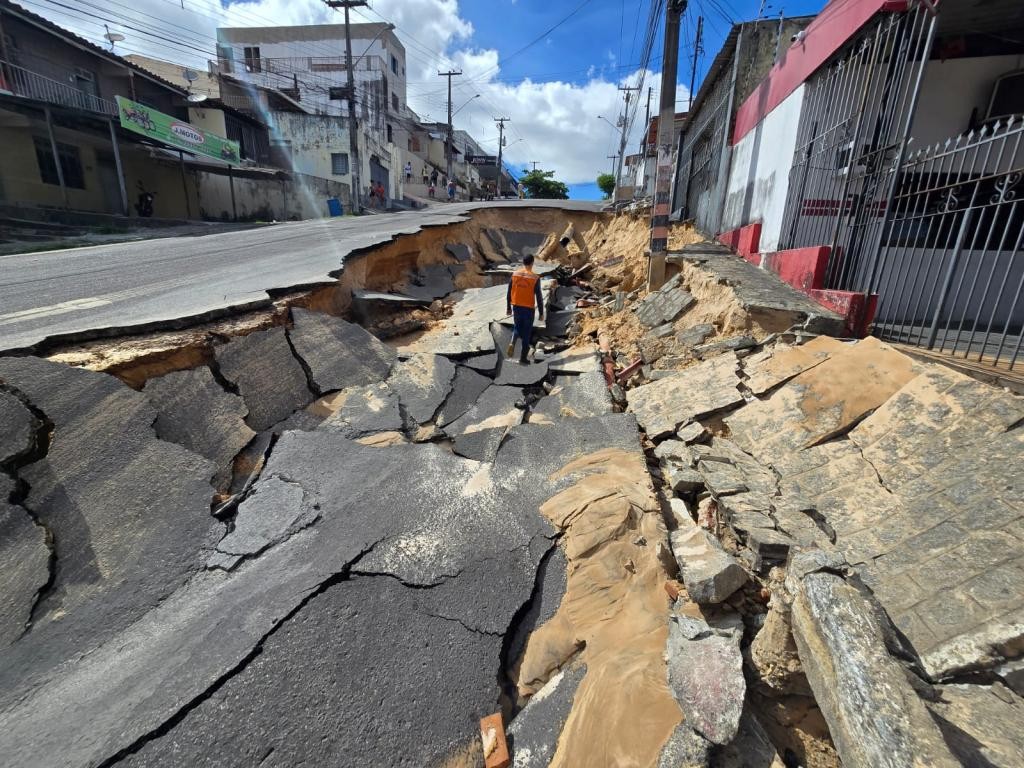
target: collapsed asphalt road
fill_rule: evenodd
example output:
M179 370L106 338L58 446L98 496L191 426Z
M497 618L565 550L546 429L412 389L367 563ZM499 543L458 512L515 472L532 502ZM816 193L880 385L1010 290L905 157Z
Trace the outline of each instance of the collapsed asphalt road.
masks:
M469 212L480 209L553 208L596 212L596 204L567 201L505 202L442 205L415 212L288 223L242 231L193 237L178 237L0 257L0 351L30 348L49 338L77 338L106 329L123 332L167 322L207 317L234 309L265 307L269 302L268 293L331 283L350 254L426 228L465 221Z
M552 616L565 584L565 558L554 558L559 531L540 511L545 503L595 469L565 470L571 464L608 449L635 456L636 482L650 494L634 417L613 412L595 355L558 356L525 367L504 360L504 287L468 291L463 301L483 324L488 339L454 333L443 324L397 353L357 326L327 315L294 308L291 327L259 331L218 345L211 364L151 379L140 393L111 376L32 357L0 357L0 445L4 498L0 629L0 766L299 765L439 765L478 749L477 722L515 694L511 668L530 630ZM519 739L540 749L552 724L521 722ZM556 317L576 303L571 288L552 292ZM625 534L633 523L590 534L593 544ZM213 486L233 495L211 515ZM234 455L244 448L253 461L241 475ZM538 396L539 424L523 423ZM444 345L447 356L421 350Z

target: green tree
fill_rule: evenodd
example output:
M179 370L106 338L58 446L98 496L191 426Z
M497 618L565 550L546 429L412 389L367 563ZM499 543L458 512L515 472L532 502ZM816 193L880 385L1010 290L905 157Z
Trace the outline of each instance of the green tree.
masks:
M520 179L520 183L524 185L528 197L536 199L568 199L568 187L564 183L554 179L554 171L533 170L523 175Z
M596 183L606 199L610 198L614 192L616 183L614 174L609 173L600 173L596 180Z

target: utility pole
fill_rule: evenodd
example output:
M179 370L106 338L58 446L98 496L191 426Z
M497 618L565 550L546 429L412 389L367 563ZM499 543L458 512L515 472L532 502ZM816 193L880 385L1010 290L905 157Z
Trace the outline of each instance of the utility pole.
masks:
M675 136L674 125L679 46L680 18L687 5L687 0L667 0L658 136L658 157L651 225L650 255L647 284L649 290L656 290L664 284L665 276L670 208L674 142Z
M650 115L651 103L653 88L649 86L648 90L645 117L644 127L645 133L645 144L646 142L646 132L649 131L650 121Z
M615 169L615 163L619 156L617 155L610 155L605 158L613 161L611 165L610 173L614 175Z
M438 72L439 76L447 77L448 85L448 115L446 145L446 160L447 178L451 182L453 171L452 144L453 144L452 105L452 76L461 76L462 72L451 70L447 72Z
M529 161L532 165L533 166L532 170L536 172L537 168L539 161Z
M499 130L497 169L496 196L500 199L502 192L502 163L504 139L503 131L505 122L510 122L512 118L504 117L492 119L498 124Z
M629 107L632 91L639 91L639 87L620 86L617 90L625 92L625 108L621 119L621 132L618 168L616 172L616 192L621 185L622 173L624 162L624 157L627 139Z
M346 55L347 87L346 93L348 106L348 127L350 142L350 161L349 165L352 197L351 206L354 213L359 215L362 211L361 196L360 162L358 147L358 126L356 114L355 93L355 86L350 28L349 9L355 7L367 6L367 0L323 0L328 7L334 9L343 8L345 23Z
M688 111L692 109L699 53L701 52L701 44L703 24L703 17L699 15L698 19L694 49L689 90Z

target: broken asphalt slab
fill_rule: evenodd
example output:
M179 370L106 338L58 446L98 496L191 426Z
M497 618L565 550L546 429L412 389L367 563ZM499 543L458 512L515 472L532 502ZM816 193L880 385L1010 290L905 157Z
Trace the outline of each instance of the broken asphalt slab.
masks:
M460 365L457 370L449 393L437 415L437 424L443 427L465 414L476 402L485 389L492 384L490 379L469 368Z
M145 396L111 376L30 357L0 359L0 382L18 391L54 424L48 455L18 470L30 489L22 505L51 532L55 554L53 584L40 596L31 632L0 655L0 690L13 695L30 680L54 668L68 658L81 656L129 625L178 588L199 566L200 553L222 526L209 515L214 467L208 460L180 446L157 439L152 426L158 415Z
M522 390L515 387L509 387L492 384L482 393L474 404L461 416L444 427L444 431L451 436L494 428L514 426L522 422L524 412L514 404L522 398Z
M613 411L612 399L602 372L592 371L573 377L559 377L553 389L535 405L530 415L530 423L538 423L553 424L563 418L586 418L608 414Z
M9 502L15 487L12 478L0 473L0 648L4 648L16 641L25 631L30 620L37 594L45 587L50 577L50 552L45 529L35 524L25 508Z
M352 439L383 432L401 431L405 427L400 408L400 398L385 382L343 390L345 398L340 408L324 420L317 429L336 431Z
M311 382L319 394L379 382L387 377L396 358L393 350L360 326L327 314L292 307L293 328L289 332L289 338L297 353L308 369Z
M451 390L457 366L444 356L424 354L413 356L395 365L387 381L388 386L397 394L406 413L417 424L424 424L432 420L438 409L445 400Z
M267 429L286 418L312 401L315 397L309 389L303 368L293 354L284 328L278 327L252 333L216 347L214 352L218 367L223 376L238 389L248 409L246 423L257 432Z
M0 466L14 462L34 448L36 431L40 425L32 414L14 395L0 390Z
M233 460L257 434L243 421L249 412L242 398L225 390L216 380L208 367L202 366L189 370L173 372L148 381L142 390L158 413L154 426L158 438L181 445L209 459L218 470L213 483L218 488L225 488L231 481Z
M525 708L516 715L507 729L513 761L512 768L548 768L555 754L561 732L572 708L576 692L586 672L585 665L578 665L559 672L531 697Z

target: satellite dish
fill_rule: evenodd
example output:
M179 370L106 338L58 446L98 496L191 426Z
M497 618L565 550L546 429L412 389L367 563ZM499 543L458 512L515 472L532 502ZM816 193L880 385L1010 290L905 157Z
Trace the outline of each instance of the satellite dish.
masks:
M208 98L206 94L193 93L189 93L187 97L187 101L191 103L199 103L204 102Z
M185 68L182 73L183 78L189 82L190 84L194 82L199 79L199 75L196 71Z
M116 42L120 42L126 39L124 35L120 33L110 31L108 25L104 25L106 31L104 37L110 44L112 51Z

